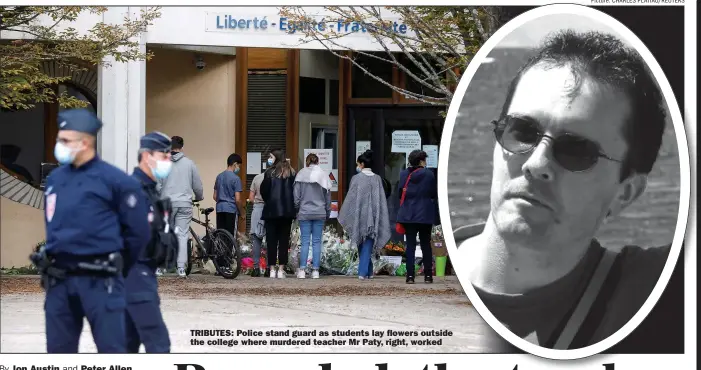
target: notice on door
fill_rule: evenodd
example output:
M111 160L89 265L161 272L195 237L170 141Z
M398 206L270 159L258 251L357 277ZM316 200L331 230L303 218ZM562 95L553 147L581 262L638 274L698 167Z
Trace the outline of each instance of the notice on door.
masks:
M424 145L423 147L423 151L426 152L427 156L426 162L427 162L426 168L437 168L438 166L438 151L439 147L436 145Z
M356 159L362 154L366 151L371 149L371 142L369 141L356 141L356 155L354 159L355 160Z
M391 152L398 153L409 153L414 150L421 149L421 137L419 131L400 130L392 132L392 141Z

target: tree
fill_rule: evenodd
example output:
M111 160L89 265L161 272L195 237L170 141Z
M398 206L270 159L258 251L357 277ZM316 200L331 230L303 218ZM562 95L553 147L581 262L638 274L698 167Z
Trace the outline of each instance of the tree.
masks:
M8 32L17 32L20 36L11 40L0 40L0 108L14 110L29 109L40 103L50 103L57 102L64 107L85 107L87 103L66 94L57 96L53 88L56 84L69 81L74 73L96 65L110 66L104 59L111 56L115 62L122 62L151 59L151 54L140 51L137 36L160 15L158 7L141 9L140 15L134 19L126 16L121 24L96 23L87 33L81 34L69 23L76 20L81 13L87 12L100 15L107 11L107 7L66 7L56 6L44 7L22 6L0 7L0 34L7 35ZM41 70L41 64L48 61L54 61L69 72L67 77L51 77Z
M320 42L325 48L336 56L349 61L362 72L406 97L435 105L449 105L453 95L452 87L480 47L499 27L515 15L506 8L481 6L467 7L440 7L432 6L402 7L351 6L347 7L324 7L323 18L310 12L309 8L297 7L283 7L280 12L281 16L288 18L290 32L301 33L301 43ZM418 92L396 86L376 75L363 64L362 58L372 58L395 66L422 89ZM377 53L351 49L340 39L356 32L366 33L372 36L383 51Z

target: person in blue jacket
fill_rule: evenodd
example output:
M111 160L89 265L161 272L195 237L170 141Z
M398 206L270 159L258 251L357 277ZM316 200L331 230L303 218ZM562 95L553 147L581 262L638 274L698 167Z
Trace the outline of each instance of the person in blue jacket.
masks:
M397 216L397 222L404 226L406 238L406 248L405 252L407 269L406 284L414 284L415 264L416 237L418 233L421 247L425 283L433 283L432 273L433 267L431 241L431 230L437 219L437 187L435 177L432 171L426 169L427 153L421 150L414 150L409 154L408 161L410 166L400 173L398 194L400 198L400 205Z
M46 246L31 256L42 275L42 285L46 291L45 314L47 353L77 353L84 317L88 320L98 352L103 353L125 353L126 349L124 315L126 304L125 276L150 238L148 201L139 183L120 169L102 160L96 153L96 136L102 125L94 113L85 109L71 109L58 114L59 129L54 155L61 165L51 173L47 180L45 201Z
M168 136L159 132L153 132L141 137L138 158L139 165L134 169L132 176L141 183L151 205L149 219L152 235L147 247L143 250L137 262L126 278L127 298L126 327L127 347L128 353L138 353L142 342L147 353L170 353L169 334L161 313L156 269L166 261L168 255L173 255L177 253L178 242L171 223L172 208L169 201L165 202L161 200L156 189L158 180L166 179L173 164L170 159L171 141Z

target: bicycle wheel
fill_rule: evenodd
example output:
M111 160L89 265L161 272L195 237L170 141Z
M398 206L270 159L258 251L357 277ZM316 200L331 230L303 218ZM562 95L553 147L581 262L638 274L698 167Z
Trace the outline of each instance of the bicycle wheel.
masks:
M187 243L187 259L185 271L186 276L189 276L192 270L192 267L194 263L194 259L192 251L193 241L191 238L188 238Z
M226 279L233 279L237 277L241 270L241 251L236 240L229 231L222 229L213 230L212 237L212 254L211 259L218 273Z

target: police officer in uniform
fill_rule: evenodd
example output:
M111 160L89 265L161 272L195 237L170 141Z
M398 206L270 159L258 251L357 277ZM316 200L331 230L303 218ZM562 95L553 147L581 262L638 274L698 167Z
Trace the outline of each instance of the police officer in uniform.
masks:
M156 189L157 181L166 178L169 174L172 163L170 159L171 141L167 135L157 132L153 132L141 137L138 157L139 165L135 168L132 176L142 184L151 206L149 221L151 225L151 240L140 256L138 261L127 277L126 281L127 295L127 313L126 317L127 351L131 353L138 353L142 342L147 353L170 353L170 344L168 332L161 313L156 270L170 256L174 257L177 253L177 239L170 220L172 208L168 199L161 200Z
M139 183L120 169L100 159L96 152L96 136L103 123L91 111L83 109L62 111L58 116L59 128L54 154L61 166L52 171L47 180L45 200L46 246L30 257L42 275L42 285L46 291L45 313L47 353L77 353L85 316L88 320L98 353L126 353L125 321L126 293L124 277L150 239L148 219L148 203Z

